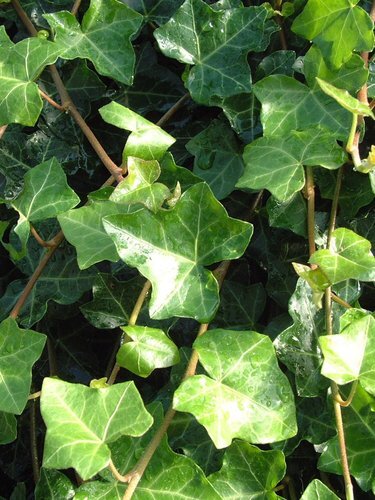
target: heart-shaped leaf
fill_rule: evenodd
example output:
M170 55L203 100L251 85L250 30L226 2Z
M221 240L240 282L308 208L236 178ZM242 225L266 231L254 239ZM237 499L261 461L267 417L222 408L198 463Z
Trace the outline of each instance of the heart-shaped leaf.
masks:
M254 443L268 443L294 436L297 431L293 393L286 377L278 367L276 356L270 339L266 336L255 332L235 331L217 329L208 331L205 335L197 339L193 346L198 351L199 359L209 376L203 375L195 375L185 380L175 393L173 405L176 410L192 413L206 429L217 448L227 447L235 437Z

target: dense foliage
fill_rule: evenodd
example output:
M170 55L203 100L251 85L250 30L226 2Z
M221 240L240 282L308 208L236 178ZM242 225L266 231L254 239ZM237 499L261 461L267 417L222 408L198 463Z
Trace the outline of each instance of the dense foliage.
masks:
M375 81L373 60L375 5L368 0L300 0L271 2L231 0L1 0L0 7L0 236L1 240L0 319L0 491L3 498L70 499L202 499L301 498L305 499L370 498L375 492L375 322L371 310L375 264L370 245L374 237L375 150L372 145Z

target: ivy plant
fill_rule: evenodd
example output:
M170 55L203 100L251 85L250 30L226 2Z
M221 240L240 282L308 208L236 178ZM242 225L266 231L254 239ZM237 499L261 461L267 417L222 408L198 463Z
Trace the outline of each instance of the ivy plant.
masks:
M0 5L0 431L0 498L48 500L145 499L303 499L372 498L375 493L375 321L373 316L375 260L371 250L375 237L374 59L375 2L370 0L253 0L1 0Z

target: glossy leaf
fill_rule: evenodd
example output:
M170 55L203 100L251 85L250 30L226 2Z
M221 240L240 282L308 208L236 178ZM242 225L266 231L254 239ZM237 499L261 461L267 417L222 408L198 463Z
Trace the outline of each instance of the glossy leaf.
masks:
M272 75L254 84L254 93L262 104L261 118L265 136L277 135L287 137L291 130L304 130L318 126L328 129L335 138L346 140L349 133L351 122L351 114L322 92L311 88L288 76L280 75Z
M295 20L292 26L292 30L296 33L313 42L320 48L323 54L334 68L338 68L352 56L353 51L372 51L374 40L372 31L373 29L373 24L368 14L361 8L356 5L360 0L335 0L335 2L327 4L324 0L309 0L303 11ZM346 28L350 26L350 31Z
M221 121L213 121L209 127L190 140L186 145L187 150L195 156L194 167L194 173L208 183L214 194L219 200L225 198L234 190L236 182L241 175L243 171L244 166L242 158L242 150L231 128Z
M360 318L352 321L343 329L339 335L323 336L319 339L324 358L322 369L322 374L340 384L346 384L355 380L360 380L362 387L370 393L375 395L375 368L373 363L375 347L375 319L369 314L365 314Z
M360 486L365 491L371 490L375 492L375 462L374 458L375 442L375 412L373 411L375 399L364 391L359 384L351 405L343 411L343 423L345 431L345 435L346 447L351 474L356 480ZM327 442L318 463L319 469L337 474L342 474L339 445L337 435Z
M85 58L90 60L100 74L110 77L127 84L131 84L133 79L135 56L131 41L136 35L142 23L142 17L124 4L116 0L108 0L104 2L100 0L91 0L90 6L84 15L81 26L75 16L66 11L44 15L55 33L55 42L61 51L60 56L65 59Z
M285 473L286 466L284 457L282 452L278 451L263 451L256 447L245 442L235 441L226 451L224 456L222 468L217 472L209 476L209 480L221 497L227 499L254 499L263 498L271 500L279 498L273 490L277 484L281 481Z
M176 140L162 129L131 110L115 102L111 103L99 109L100 114L105 121L119 128L132 132L128 138L123 153L123 162L130 156L141 158L144 160L160 160L168 149Z
M69 500L74 497L75 493L73 485L66 475L56 470L52 470L41 468L40 477L35 489L35 500Z
M301 132L292 131L285 137L261 137L245 147L244 155L245 171L237 183L237 187L242 188L258 189L267 188L280 202L286 202L297 192L301 190L305 183L305 175L303 166L314 166L318 165L330 169L339 168L345 161L346 155L333 139L331 135L323 131L311 129L312 130Z
M241 8L215 11L202 0L186 0L169 21L154 32L156 38L160 48L165 55L176 59L182 62L193 66L189 73L186 84L194 100L200 103L211 105L220 104L220 100L234 95L249 92L251 88L251 75L249 66L247 62L247 55L249 51L259 52L265 50L269 42L269 37L277 28L273 21L267 20L268 14L264 7L250 7L245 9Z
M17 421L14 415L10 413L6 413L0 410L0 444L4 445L13 442L17 437Z
M301 193L296 193L290 200L283 202L279 202L275 197L271 196L267 201L267 210L269 217L269 222L272 227L280 227L288 229L299 235L306 237L307 233L307 209L306 202Z
M30 390L31 382L31 371L34 364L41 356L46 340L46 336L31 330L24 330L19 328L16 322L13 318L6 318L0 325L0 348L1 370L0 393L0 411L10 413L21 414L26 405Z
M179 362L179 354L177 346L167 336L161 329L139 326L130 326L122 327L126 334L130 337L131 341L125 342L120 348L117 354L117 363L121 366L142 377L148 377L155 368L164 368L172 366Z
M274 342L278 357L295 375L297 392L300 396L309 397L317 396L328 387L328 382L320 375L320 371L322 362L322 356L318 341L319 335L323 334L324 330L324 312L314 303L313 296L313 291L308 283L300 279L297 284L296 289L289 302L289 313L293 320L293 325L289 327L278 335Z
M209 376L203 375L196 375L185 380L175 393L173 405L176 410L192 413L206 429L217 448L229 446L233 438L237 437L253 443L268 443L293 436L297 431L295 419L295 409L293 395L287 379L279 369L274 351L270 339L266 336L253 332L222 330L209 330L193 344L198 353L199 359Z
M328 95L337 101L341 106L349 111L354 114L359 115L369 116L375 119L374 115L369 106L361 102L357 99L351 96L348 91L338 88L323 80L319 78L315 78L318 84L324 93Z
M133 9L140 13L144 16L145 21L150 22L154 21L160 24L164 24L180 6L184 0L121 0L126 4Z
M88 479L108 465L111 455L108 444L123 435L139 436L145 433L152 424L152 418L145 409L140 396L133 382L127 382L101 389L94 389L78 384L71 384L57 379L45 378L42 386L41 403L41 411L47 430L44 452L43 466L47 468L75 468L83 479Z
M309 260L310 263L317 264L329 280L333 284L349 279L357 279L363 281L373 281L375 278L375 259L370 250L372 245L369 241L350 230L345 228L339 228L332 233L331 248L316 251Z
M0 26L0 58L1 62L0 73L0 125L12 123L18 123L32 127L36 122L42 109L43 105L37 84L34 82L46 66L55 62L59 55L60 49L56 44L35 37L25 39L15 44L11 42L6 33L4 26Z
M167 211L160 211L154 214L144 209L128 215L117 215L106 217L104 223L106 231L114 241L120 257L130 266L137 267L140 272L151 281L153 290L150 305L150 316L156 319L162 319L172 316L192 317L202 322L209 321L219 305L218 284L212 273L203 267L222 260L239 258L244 251L252 234L252 226L248 224L228 217L226 211L214 197L206 184L200 183L189 188L182 196L174 208Z
M315 479L311 481L311 482L305 490L300 500L337 500L340 498L323 483L319 479Z

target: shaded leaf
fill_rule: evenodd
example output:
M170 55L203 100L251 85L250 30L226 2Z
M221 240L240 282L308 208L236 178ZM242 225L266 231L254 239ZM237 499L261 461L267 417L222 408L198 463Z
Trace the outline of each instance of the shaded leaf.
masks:
M156 38L160 48L167 57L175 58L183 63L194 65L187 78L186 85L195 101L210 105L219 105L221 99L246 92L251 91L251 75L249 66L247 62L247 55L249 51L261 52L268 46L270 35L278 29L275 23L268 19L267 8L261 7L240 8L216 11L201 0L186 0L169 21L153 33Z
M0 325L0 354L1 364L0 397L1 405L0 410L9 413L21 414L26 405L30 390L32 366L41 356L46 340L46 336L31 330L24 330L19 328L16 322L13 318L6 318ZM7 425L13 425L8 421Z
M94 389L78 384L72 384L52 378L45 378L42 386L41 403L41 411L47 430L44 451L43 466L47 468L63 468L74 467L83 479L88 479L108 465L111 455L108 443L112 442L125 434L135 436L139 436L145 433L152 423L152 417L145 409L140 396L133 382L127 382L100 389Z
M256 447L245 442L234 441L224 454L223 465L220 471L210 475L208 479L222 498L229 499L254 499L262 498L270 500L279 498L273 490L277 484L281 481L285 474L286 466L283 453L279 451L263 451Z
M9 127L1 139L0 144L0 197L7 201L14 199L20 194L23 186L23 177L27 171L31 168L30 163L30 158L24 146L28 136L22 132L17 130L13 130Z
M144 326L128 326L122 327L126 334L130 337L131 341L130 340L122 344L117 354L116 360L119 365L142 377L148 377L154 369L170 367L178 363L180 359L178 349L172 340L160 329L152 328Z
M17 438L17 421L14 415L10 413L6 413L0 410L0 444L7 444L13 441Z
M100 0L91 0L90 6L84 15L81 26L75 16L66 11L48 14L44 16L54 31L56 44L60 49L60 57L66 59L85 58L90 60L100 74L110 77L127 84L131 84L133 80L135 57L131 41L136 35L142 23L142 16L117 0L108 0L104 3Z
M375 280L375 259L370 250L372 245L369 241L350 230L345 228L339 228L332 233L331 248L316 251L309 260L310 263L317 264L333 285L334 284L349 279L357 279L363 281L371 281Z
M137 269L152 282L152 297L150 303L150 316L156 319L162 319L173 316L191 317L203 322L209 321L215 313L219 303L218 284L211 272L203 267L220 261L235 259L242 255L252 234L252 226L241 221L229 218L225 210L214 197L206 184L201 183L193 186L184 193L173 209L166 211L160 211L154 214L145 209L140 210L132 214L108 216L104 220L105 229L114 241L120 256L127 264Z
M342 148L337 145L331 134L318 129L311 129L301 132L289 131L287 137L265 137L259 138L245 147L244 155L245 171L237 183L237 187L242 188L259 189L266 188L281 202L288 201L294 194L302 189L305 183L305 175L303 166L314 166L319 165L325 168L332 169L339 168L345 161L346 155Z
M280 51L275 51L265 57L260 63L257 68L256 73L257 80L261 79L272 74L281 74L289 76L293 76L294 72L293 67L296 57L295 51L291 50L278 50Z
M197 339L194 346L198 353L200 362L209 375L195 375L185 380L175 393L173 405L176 410L192 413L206 429L217 448L229 446L233 438L237 437L255 443L268 443L292 436L297 432L295 417L294 397L287 379L279 369L274 351L270 339L266 336L253 332L222 330L209 330L204 336Z
M154 21L160 24L164 24L180 6L185 0L122 0L122 2L126 4L130 7L143 15L146 22Z
M56 470L50 470L42 467L40 471L40 478L35 489L35 500L69 500L73 498L75 494L74 488L67 476Z
M279 202L275 197L271 196L267 201L267 210L269 217L270 226L275 227L279 227L289 229L300 236L307 237L307 209L306 202L301 193L297 193L285 202Z
M301 500L335 500L340 498L323 483L317 479L313 479L310 483L302 495Z

